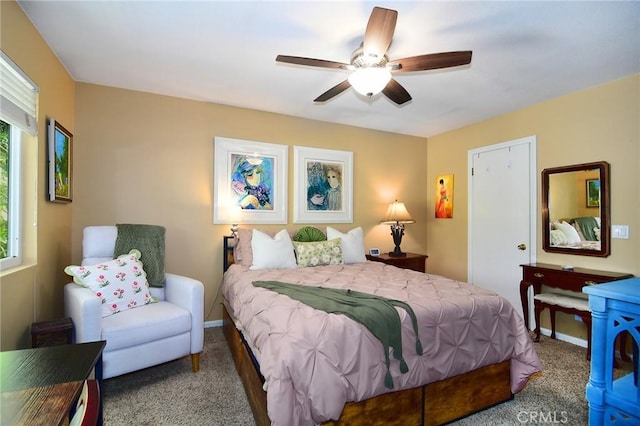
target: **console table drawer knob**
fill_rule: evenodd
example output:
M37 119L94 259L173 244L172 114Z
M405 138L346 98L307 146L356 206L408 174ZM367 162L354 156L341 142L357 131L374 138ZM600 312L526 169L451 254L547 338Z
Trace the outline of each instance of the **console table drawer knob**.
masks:
M544 274L542 273L537 272L533 274L535 276L533 277L539 278L543 278L544 276Z

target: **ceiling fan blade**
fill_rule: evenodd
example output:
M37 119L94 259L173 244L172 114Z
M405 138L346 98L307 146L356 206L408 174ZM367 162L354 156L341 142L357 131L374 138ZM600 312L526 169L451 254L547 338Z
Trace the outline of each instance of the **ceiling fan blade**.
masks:
M312 66L317 67L330 68L347 69L351 66L349 64L325 60L293 56L279 55L275 58L277 62L289 63L299 65Z
M345 90L352 86L351 85L348 80L346 80L328 90L316 98L313 102L324 102L336 96Z
M456 52L447 52L423 55L394 60L389 62L388 64L394 72L404 72L419 71L446 68L469 64L471 61L472 55L472 51L460 51ZM400 66L395 70L396 65Z
M364 39L363 48L365 55L383 56L387 51L391 43L395 28L397 19L397 11L378 7L374 7L367 25Z
M403 86L398 83L395 79L391 79L387 85L382 91L382 93L395 103L401 105L413 99Z

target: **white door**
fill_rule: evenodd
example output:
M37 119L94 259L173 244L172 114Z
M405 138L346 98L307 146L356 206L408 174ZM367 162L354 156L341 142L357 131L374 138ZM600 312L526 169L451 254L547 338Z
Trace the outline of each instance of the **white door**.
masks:
M522 275L521 264L535 262L537 211L537 174L535 157L536 149L536 141L535 136L525 138L473 150L469 152L469 165L472 171L469 175L469 283L492 290L509 300L522 316L522 307L519 286Z

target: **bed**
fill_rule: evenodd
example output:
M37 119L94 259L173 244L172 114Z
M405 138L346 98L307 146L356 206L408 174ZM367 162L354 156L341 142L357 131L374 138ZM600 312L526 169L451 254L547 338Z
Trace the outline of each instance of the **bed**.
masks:
M575 217L573 218L564 218L550 223L550 242L552 246L564 248L575 249L600 250L601 246L600 238L601 234L601 230L600 217Z
M505 401L524 388L529 378L542 369L522 318L506 300L487 290L450 279L365 260L362 241L348 233L337 233L345 261L313 266L297 264L305 257L299 253L292 266L289 252L285 255L271 248L268 255L290 267L255 267L259 259L247 260L247 248L256 249L255 237L251 245L241 237L235 240L235 250L225 247L225 271L221 288L224 306L224 332L246 391L257 425L354 424L442 424ZM364 325L346 317L318 310L282 294L254 285L256 281L281 282L303 286L350 290L407 302L415 315L418 327L414 328L409 310L397 309L401 320L402 360L396 359L395 349L387 365L384 347ZM422 356L418 352L417 339L422 343ZM392 379L392 387L384 380L388 374ZM407 372L400 371L403 360L406 364Z

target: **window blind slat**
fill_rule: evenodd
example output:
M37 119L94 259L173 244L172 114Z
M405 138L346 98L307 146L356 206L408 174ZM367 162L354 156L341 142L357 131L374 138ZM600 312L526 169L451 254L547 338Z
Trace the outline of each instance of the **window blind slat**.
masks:
M11 75L7 71L5 67L1 67L0 82L1 86L0 90L0 94L8 99L18 106L24 109L28 114L35 115L36 106L35 105L35 97L33 91L27 91L16 85L11 83Z
M21 108L17 106L3 96L0 96L0 117L6 122L21 129L22 130L34 136L37 135L38 132L36 119L28 114Z
M36 135L38 128L36 118L36 111L38 87L31 80L4 52L0 51L0 115L4 120L30 134Z

